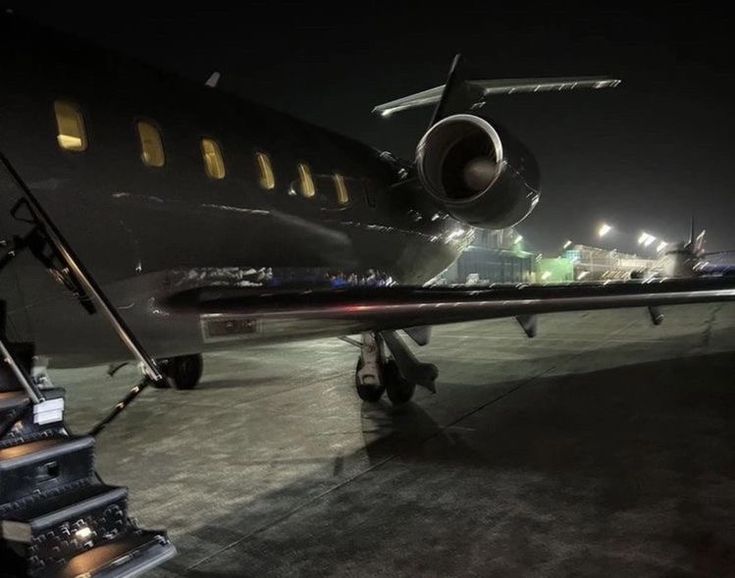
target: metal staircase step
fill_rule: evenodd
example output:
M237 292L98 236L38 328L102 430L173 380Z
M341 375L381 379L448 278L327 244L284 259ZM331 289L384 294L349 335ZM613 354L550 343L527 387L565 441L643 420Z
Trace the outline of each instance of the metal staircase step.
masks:
M51 569L37 575L40 578L129 578L140 575L156 567L175 556L176 550L163 532L135 530L108 543L91 549L71 559L63 567Z
M26 573L33 576L47 569L62 567L79 554L112 541L122 535L126 535L135 529L127 515L127 489L99 484L94 484L76 488L49 498L39 498L7 514L1 522L2 538L8 543L14 544L13 548L27 564Z
M93 477L94 462L94 438L87 436L81 437L58 437L23 443L0 449L0 513L6 511L15 502L25 497L54 491L78 481Z
M81 551L85 545L92 545L120 534L127 528L126 514L127 498L127 488L102 484L94 484L78 487L46 499L38 499L6 514L1 524L2 538L10 541L29 544L38 541L44 545L56 536L60 536L71 547L76 544Z

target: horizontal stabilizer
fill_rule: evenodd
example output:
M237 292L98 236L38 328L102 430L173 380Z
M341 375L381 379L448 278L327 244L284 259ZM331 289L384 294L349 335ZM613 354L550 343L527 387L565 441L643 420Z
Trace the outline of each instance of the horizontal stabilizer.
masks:
M489 80L472 80L463 82L471 100L469 108L474 109L479 108L485 104L485 100L488 96L509 94L575 90L576 89L591 89L612 88L618 86L622 80L606 77L562 77L558 78L493 79ZM430 89L377 106L371 111L384 116L388 116L394 113L420 107L439 103L446 85L441 85Z

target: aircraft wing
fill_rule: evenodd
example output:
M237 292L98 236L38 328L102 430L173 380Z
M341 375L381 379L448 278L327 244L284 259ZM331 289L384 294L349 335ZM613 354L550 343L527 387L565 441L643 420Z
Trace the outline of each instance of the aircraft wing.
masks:
M386 330L516 316L522 324L538 314L556 312L638 307L649 307L652 320L657 324L661 319L658 306L729 301L735 300L735 277L674 279L597 283L574 283L559 285L498 285L486 287L421 287L399 286L379 288L359 287L297 291L288 290L204 287L177 292L161 300L159 306L166 312L228 318L243 318L256 324L274 322L284 329L290 323L315 322L323 329L333 324L343 335L365 331Z

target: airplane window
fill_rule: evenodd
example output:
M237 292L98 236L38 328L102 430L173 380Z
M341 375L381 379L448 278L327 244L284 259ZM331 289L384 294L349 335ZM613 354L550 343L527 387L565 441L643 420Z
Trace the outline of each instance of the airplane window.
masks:
M338 204L342 205L346 205L349 201L349 195L346 183L344 177L338 174L334 174L334 181L337 193L337 200Z
M146 166L161 167L165 165L165 156L160 133L154 125L148 122L140 121L137 125L141 149L141 160Z
M260 172L259 183L262 188L268 190L272 190L275 186L275 181L274 174L270 158L266 153L258 152L256 155L258 166Z
M58 130L57 141L59 146L63 149L78 152L83 151L87 149L87 140L83 116L77 106L71 103L62 101L55 101L54 108Z
M299 163L298 168L301 192L302 195L307 198L315 197L316 191L313 178L309 166L304 163Z
M202 154L207 175L211 178L216 179L223 179L226 173L224 161L219 144L214 139L203 138L201 144Z

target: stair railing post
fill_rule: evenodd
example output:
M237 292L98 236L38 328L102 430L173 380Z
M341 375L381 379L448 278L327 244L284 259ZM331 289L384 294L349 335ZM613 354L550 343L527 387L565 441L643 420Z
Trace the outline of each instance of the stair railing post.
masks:
M40 389L33 380L27 373L20 363L19 364L5 343L4 336L0 338L0 355L2 355L3 361L8 365L22 387L33 404L38 404L45 401L45 397Z

